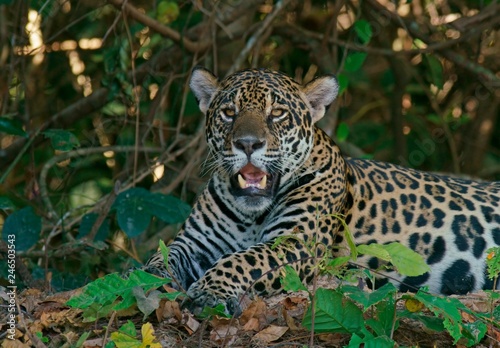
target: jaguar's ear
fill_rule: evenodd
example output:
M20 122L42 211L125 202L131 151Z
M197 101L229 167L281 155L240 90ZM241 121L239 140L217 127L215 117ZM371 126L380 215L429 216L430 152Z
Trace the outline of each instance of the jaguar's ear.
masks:
M316 122L322 118L330 104L337 98L339 86L336 78L332 75L327 75L315 79L304 86L303 90L312 108L311 112L312 114L313 122Z
M190 80L190 87L194 94L198 102L200 110L205 114L210 104L212 98L219 86L219 82L216 76L206 69L198 66L193 69Z

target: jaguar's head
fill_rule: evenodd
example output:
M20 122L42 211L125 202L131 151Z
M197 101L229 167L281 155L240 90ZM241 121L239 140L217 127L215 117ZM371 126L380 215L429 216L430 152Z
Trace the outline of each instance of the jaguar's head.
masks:
M284 74L264 69L239 71L220 81L210 72L202 68L194 68L189 84L198 101L200 109L206 116L206 135L208 144L214 159L213 165L219 175L226 177L230 191L235 197L240 209L257 212L267 209L271 204L280 187L286 184L307 161L313 146L314 134L314 123L323 117L326 109L337 97L338 85L334 76L326 76L315 79L303 87Z

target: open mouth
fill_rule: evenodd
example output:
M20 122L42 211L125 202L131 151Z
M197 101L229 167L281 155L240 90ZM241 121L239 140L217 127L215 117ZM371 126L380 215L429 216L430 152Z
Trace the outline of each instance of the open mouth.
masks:
M271 196L273 192L276 183L275 176L265 172L248 162L237 174L231 177L231 187L234 194L240 196L244 195L253 196Z

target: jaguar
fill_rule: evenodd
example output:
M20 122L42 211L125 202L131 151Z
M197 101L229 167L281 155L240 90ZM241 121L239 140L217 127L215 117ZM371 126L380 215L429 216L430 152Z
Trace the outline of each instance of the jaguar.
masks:
M281 270L285 264L292 266L306 283L314 276L314 261L306 245L313 242L325 247L317 249L317 257L329 253L334 257L350 255L346 231L350 231L356 244L400 242L421 255L432 270L419 276L402 276L390 270L386 273L402 292L426 285L430 292L444 294L462 294L494 286L487 276L484 262L487 248L500 245L500 182L473 181L415 170L388 163L344 156L335 142L316 125L337 96L339 88L334 75L324 75L302 86L283 73L264 69L250 69L239 71L221 80L203 67L193 68L190 80L190 86L206 119L206 135L213 174L197 199L188 218L170 246L167 266L160 252L153 255L143 268L149 272L174 279L178 288L186 290L195 307L212 306L223 303L228 313L237 313L241 310L239 302L243 294L266 296L282 291ZM357 259L367 267L376 268L380 265L376 258Z

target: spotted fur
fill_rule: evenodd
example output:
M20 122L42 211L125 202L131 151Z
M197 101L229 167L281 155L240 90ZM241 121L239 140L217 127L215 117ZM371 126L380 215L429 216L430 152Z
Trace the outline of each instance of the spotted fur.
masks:
M484 183L441 176L381 162L343 157L337 145L315 125L337 96L338 84L333 76L323 76L302 87L284 74L263 69L240 71L221 81L205 69L198 68L193 71L190 85L206 118L206 134L213 161L214 174L197 200L189 217L170 248L168 271L160 254L155 254L144 268L159 275L174 277L197 306L225 304L229 312L238 311L238 298L246 292L261 295L268 295L281 291L280 266L289 262L305 281L311 277L312 260L300 241L272 247L276 237L294 234L299 240L319 242L331 247L333 255L345 255L348 251L341 222L331 215L342 213L357 244L399 242L422 254L432 271L417 277L404 277L392 274L402 292L426 285L435 293L460 294L493 286L486 276L484 259L487 248L500 244L500 182ZM377 259L363 260L370 267L378 267Z

